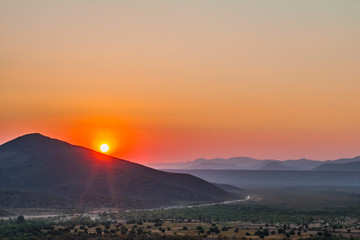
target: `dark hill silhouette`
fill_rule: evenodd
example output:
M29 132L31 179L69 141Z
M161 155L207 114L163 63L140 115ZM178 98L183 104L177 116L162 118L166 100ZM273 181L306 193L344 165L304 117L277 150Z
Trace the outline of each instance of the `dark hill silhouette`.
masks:
M30 206L35 207L45 207L47 202L56 202L71 207L102 206L125 207L145 207L172 204L182 202L194 202L219 201L234 198L235 196L203 180L188 174L170 173L157 170L124 160L113 157L79 146L74 145L38 134L28 134L15 139L0 146L0 192L11 192L13 199L22 199L24 192L32 194L34 205L40 204L36 199L36 193L42 198L40 206ZM7 203L6 199L0 198L0 206L4 207ZM4 198L6 194L0 194ZM17 205L21 207L21 201Z
M314 171L360 171L360 161L356 161L358 162L337 163L326 163L319 166L314 169Z

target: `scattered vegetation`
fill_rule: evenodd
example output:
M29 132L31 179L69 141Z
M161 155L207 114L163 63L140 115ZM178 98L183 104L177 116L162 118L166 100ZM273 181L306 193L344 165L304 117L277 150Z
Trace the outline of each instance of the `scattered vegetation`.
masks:
M282 200L287 204L280 205L268 193L265 200L255 200L230 204L222 204L203 207L182 208L176 209L138 210L128 211L116 209L85 211L50 218L28 219L21 216L8 220L0 220L0 239L23 239L27 240L46 239L99 239L128 239L160 239L164 240L171 239L277 239L360 239L360 205L357 194L345 193L331 194L336 197L322 207L318 203L325 198L312 199L311 194L302 196L307 201L300 201L293 199L299 195L287 195L283 192ZM21 210L7 209L3 213L12 213L16 215ZM314 201L314 206L309 205L309 201ZM322 193L322 197L329 197ZM71 212L63 210L59 212ZM46 210L41 210L47 214Z
M67 220L60 220L36 219L26 220L22 215L13 220L0 220L0 239L27 239L31 240L42 239L120 239L163 239L161 240L173 239L255 239L360 239L360 226L359 219L352 221L348 220L338 224L334 224L329 222L318 220L314 220L310 223L294 224L279 224L239 222L221 222L208 220L204 221L187 219L168 220L162 219L133 219L125 222L113 221L94 221L87 217L77 217Z

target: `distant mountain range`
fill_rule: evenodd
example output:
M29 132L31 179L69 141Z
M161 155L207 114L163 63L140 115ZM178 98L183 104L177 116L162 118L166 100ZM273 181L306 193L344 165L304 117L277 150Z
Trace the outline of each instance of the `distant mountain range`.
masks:
M360 171L329 171L325 170L311 171L297 171L291 170L287 171L283 170L225 170L207 170L193 169L191 170L167 170L172 172L185 173L191 174L210 182L214 182L220 184L226 184L238 187L242 189L263 188L269 189L274 188L301 187L360 187Z
M268 160L260 160L247 157L235 157L226 159L220 158L208 159L200 158L193 161L172 163L158 163L148 164L153 168L169 170L169 169L188 170L202 169L205 170L267 170L290 171L288 170L301 171L315 170L324 171L359 171L360 156L352 158L345 158L334 160L321 161L306 159L290 160L282 161L270 159Z
M87 207L120 207L129 208L150 207L181 203L185 203L221 201L237 197L219 187L197 177L187 174L164 172L113 157L79 146L74 145L38 134L28 134L15 139L0 146L0 208L7 207L74 207L78 208Z

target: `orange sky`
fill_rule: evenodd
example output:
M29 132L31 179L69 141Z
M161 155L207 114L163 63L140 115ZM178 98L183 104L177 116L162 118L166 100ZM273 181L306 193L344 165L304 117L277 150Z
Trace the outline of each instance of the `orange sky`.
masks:
M245 156L260 158L292 159L296 158L331 159L360 155L360 1L252 1L80 1L3 1L0 6L0 144L25 133L36 132L95 149L103 142L109 142L111 155L142 163L153 162L187 161L200 157L222 157Z

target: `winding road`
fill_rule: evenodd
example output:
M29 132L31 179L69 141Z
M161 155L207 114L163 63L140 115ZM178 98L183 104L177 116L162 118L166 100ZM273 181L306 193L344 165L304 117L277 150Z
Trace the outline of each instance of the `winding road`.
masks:
M216 205L225 204L230 204L234 203L247 201L251 199L251 196L249 195L248 194L245 198L236 200L226 201L222 202L218 202L202 204L191 205L179 206L172 206L162 207L147 209L129 210L126 211L149 211L162 210L177 209L188 208L203 207Z

